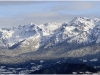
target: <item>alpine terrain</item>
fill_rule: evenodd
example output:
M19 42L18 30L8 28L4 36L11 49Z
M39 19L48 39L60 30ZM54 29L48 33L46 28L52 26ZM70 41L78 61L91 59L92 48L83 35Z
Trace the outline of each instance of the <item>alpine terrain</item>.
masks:
M100 19L96 18L95 19L91 19L84 17L76 17L73 19L67 23L68 22L61 23L63 22L57 23L47 23L39 25L33 24L33 23L26 25L13 26L12 28L4 28L0 29L0 64L2 65L0 71L2 73L34 73L32 74L39 73L63 73L77 73L75 72L82 73L94 73L99 72L100 68ZM12 65L17 64L17 66L8 66L14 64ZM28 67L23 67L26 65L30 66ZM63 72L61 72L61 69L63 69ZM80 69L78 68L82 68L83 65L83 69ZM23 65L22 67L21 64ZM61 66L64 65L66 66ZM34 71L37 70L39 71Z

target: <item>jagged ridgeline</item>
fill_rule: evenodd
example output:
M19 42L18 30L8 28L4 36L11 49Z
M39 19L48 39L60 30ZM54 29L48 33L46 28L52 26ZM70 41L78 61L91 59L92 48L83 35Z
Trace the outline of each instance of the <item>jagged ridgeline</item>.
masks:
M0 58L0 62L14 62L18 60L24 61L24 60L33 59L41 59L58 58L65 58L72 57L76 58L79 57L92 59L95 58L99 60L99 55L100 49L99 51L100 44L99 46L100 40L100 19L94 18L96 19L91 19L84 17L75 17L73 20L68 23L67 22L61 23L47 23L39 25L37 25L32 23L28 25L24 25L14 26L14 27L9 29L5 28L0 29L0 53L1 57ZM16 59L15 58L19 57L20 55L20 58ZM22 59L23 57L23 60L21 60ZM5 58L6 60L4 60ZM6 58L7 56L7 59Z

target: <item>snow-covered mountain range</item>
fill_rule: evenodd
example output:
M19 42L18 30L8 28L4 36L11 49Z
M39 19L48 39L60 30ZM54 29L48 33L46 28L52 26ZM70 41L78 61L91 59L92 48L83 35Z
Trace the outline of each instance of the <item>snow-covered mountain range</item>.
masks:
M48 48L52 46L54 46L66 40L67 40L67 42L71 43L76 42L78 44L85 43L83 44L88 43L93 43L91 42L99 43L100 41L100 19L94 18L96 19L90 19L85 17L81 18L83 17L75 17L73 20L68 23L45 23L47 24L36 25L32 23L28 25L24 25L14 26L13 28L9 29L6 28L0 29L0 46L3 50L3 48L13 49L17 47L25 48L29 46L31 49L35 48L35 50L43 46L44 48Z
M12 28L8 28L10 29L4 28L0 29L0 55L14 55L12 54L16 55L24 53L38 51L41 47L43 51L45 49L53 48L62 43L63 45L64 43L62 42L66 42L67 44L65 46L67 47L67 45L70 44L69 46L72 46L70 45L74 44L73 47L73 49L75 45L83 45L96 44L100 43L100 19L96 18L95 19L91 19L84 17L75 17L73 20L68 23L64 22L65 23L47 23L39 25L34 24L32 23L27 25L23 25L15 26ZM67 48L66 47L66 52L67 50Z

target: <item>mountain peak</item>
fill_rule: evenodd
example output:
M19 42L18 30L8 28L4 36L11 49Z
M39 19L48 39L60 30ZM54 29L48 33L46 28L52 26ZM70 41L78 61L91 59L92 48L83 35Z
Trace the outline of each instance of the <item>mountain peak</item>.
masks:
M94 24L93 20L86 17L76 17L71 21L70 21L69 25L74 26L80 26L85 25L86 26L90 25L93 26Z
M86 21L90 21L92 20L86 17L76 17L72 20L73 22L80 21L81 22Z
M31 22L30 25L33 25L33 22Z

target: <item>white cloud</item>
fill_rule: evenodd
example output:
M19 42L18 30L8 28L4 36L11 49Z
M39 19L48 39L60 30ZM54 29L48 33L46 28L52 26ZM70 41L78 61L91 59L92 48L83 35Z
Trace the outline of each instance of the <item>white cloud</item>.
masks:
M96 4L100 2L87 1L63 1L57 5L53 6L55 7L51 9L54 11L58 11L65 10L71 11L69 10L83 10L92 8L96 7Z
M92 2L77 2L73 3L73 4L70 8L70 9L75 10L82 10L92 8L94 7L94 3Z

